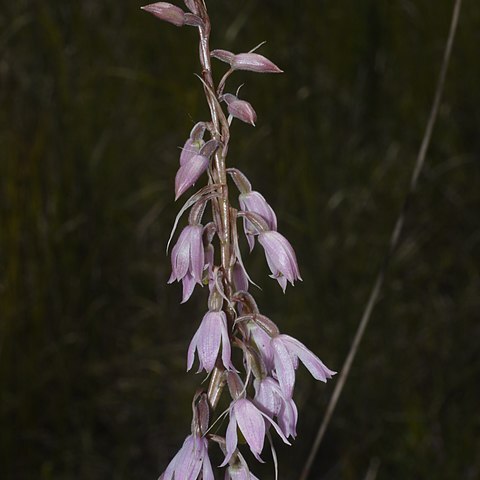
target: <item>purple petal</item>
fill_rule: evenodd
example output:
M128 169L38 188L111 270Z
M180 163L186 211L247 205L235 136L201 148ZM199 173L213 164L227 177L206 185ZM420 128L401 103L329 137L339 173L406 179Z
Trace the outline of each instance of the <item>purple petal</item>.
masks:
M188 351L187 354L187 371L188 371L192 368L194 361L195 350L197 349L197 345L199 336L199 328L194 335L189 345Z
M192 435L190 435L186 440L182 448L180 457L179 457L175 471L175 480L185 479L192 480L197 479L199 473L202 465L203 450L204 446L202 442L203 439Z
M277 230L277 220L276 215L271 206L267 202L263 196L263 195L256 191L252 191L247 193L239 195L239 203L242 210L259 214L264 218L267 223L270 230Z
M221 467L225 466L229 461L234 453L237 447L238 440L237 435L237 423L234 410L231 406L230 411L230 421L226 433L226 455L224 460L220 466Z
M221 313L225 316L224 312L207 312L202 321L202 323L199 329L199 335L197 345L198 354L204 368L209 373L213 370L219 351L221 340L221 322L222 318Z
M189 138L185 143L181 151L180 158L180 164L181 166L187 163L191 160L193 156L199 154L200 150L204 143L203 140L196 140Z
M188 272L187 273L182 279L183 292L182 293L182 304L188 301L192 294L195 286L197 282L193 276Z
M262 462L261 458L259 456L263 448L265 435L265 422L263 421L261 412L247 399L240 399L235 402L233 407L238 424L239 427L252 452L257 459Z
M246 273L243 268L241 264L237 261L234 266L232 273L236 291L248 291L249 282Z
M225 368L229 370L233 369L233 366L231 362L231 347L230 342L227 325L227 321L225 313L223 311L219 312L221 315L221 327L220 325L222 340L222 362Z
M202 283L202 279L205 262L204 255L204 250L202 238L203 231L203 227L201 225L191 226L196 228L191 228L190 245L190 271L194 279L200 284Z
M280 280L282 274L293 286L294 280L301 280L295 253L288 240L276 231L266 231L260 233L258 239L261 244L264 248L267 262L274 278L278 280L282 287L286 286L286 283Z
M173 248L171 256L172 268L172 275L169 280L169 284L176 280L181 280L186 274L189 268L190 260L190 245L191 231L190 226L186 226L182 231L177 242Z
M256 406L259 406L262 411L272 418L277 415L281 408L281 401L274 385L271 384L278 384L272 377L267 377L261 380L255 380L254 385L256 394L254 398Z
M203 468L202 473L203 477L202 480L215 480L215 479L211 463L207 452L203 460Z
M290 354L283 342L281 336L277 336L271 340L271 345L274 351L274 361L275 369L281 389L287 397L291 398L293 393L293 389L295 381L295 373Z
M281 334L282 340L290 353L299 358L315 379L320 380L324 382L337 373L329 369L325 365L319 358L299 341L291 336Z
M201 155L194 155L187 164L186 163L180 167L176 175L175 182L175 199L176 199L195 183L201 175L208 167L209 163L209 159Z
M242 70L251 71L259 73L282 73L283 71L267 58L259 54L253 53L242 53L234 56L232 67L237 70Z

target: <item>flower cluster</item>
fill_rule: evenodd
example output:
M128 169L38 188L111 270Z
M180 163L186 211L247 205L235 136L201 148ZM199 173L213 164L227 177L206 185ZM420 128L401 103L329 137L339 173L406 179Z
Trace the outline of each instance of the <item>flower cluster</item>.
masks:
M178 27L187 25L198 29L200 40L201 79L212 119L199 122L194 126L181 151L175 182L175 200L179 198L204 176L207 184L191 195L179 213L175 226L183 213L189 211L188 224L184 227L171 251L172 272L168 282L181 282L183 287L182 304L190 298L196 286L208 288L208 309L190 343L187 354L187 370L191 369L198 359L198 373L204 371L209 375L210 382L207 392L196 394L193 403L192 429L181 448L160 478L164 480L213 479L214 475L208 453L209 444L214 443L222 450L226 479L257 479L250 470L239 448L239 431L245 440L253 456L260 461L268 429L272 428L286 444L296 437L298 411L293 398L296 371L301 361L315 379L325 382L335 374L319 358L297 339L282 333L274 322L261 313L249 289L252 283L242 260L238 224L243 226L246 243L252 252L257 242L263 249L271 277L277 281L284 292L287 286L301 279L295 252L291 244L277 229L277 216L262 194L254 190L246 175L236 168L225 167L232 120L237 119L254 126L258 117L251 104L232 93L224 92L228 78L237 70L261 73L282 73L272 61L253 51L237 54L221 49L210 51L209 43L210 21L204 0L185 0L186 10L166 2L159 2L142 8L157 17ZM230 406L220 417L228 415L229 419L224 436L211 433L209 420L226 385L230 396ZM213 81L211 58L217 59L230 66L216 86ZM232 348L239 348L243 357L242 370L232 362ZM228 188L234 185L238 189L237 208L232 207Z

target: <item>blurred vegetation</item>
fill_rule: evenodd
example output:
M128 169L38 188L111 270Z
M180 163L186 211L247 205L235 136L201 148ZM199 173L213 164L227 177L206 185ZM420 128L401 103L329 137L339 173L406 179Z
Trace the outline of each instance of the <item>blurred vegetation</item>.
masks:
M192 73L198 71L196 31L164 24L139 10L140 2L70 2L20 0L4 3L0 17L0 478L4 480L155 479L182 443L190 424L190 400L201 378L185 372L185 351L205 308L205 291L197 291L189 305L179 306L180 287L166 287L170 267L164 248L178 205L173 205L173 183L180 149L194 121L208 118L201 87ZM214 47L243 52L268 39L261 51L286 71L282 76L239 74L230 87L246 82L241 95L253 103L259 116L257 129L234 122L230 162L243 170L277 210L280 228L296 247L304 282L282 295L275 281L269 280L261 251L246 260L263 290L256 295L262 311L304 342L335 370L341 367L404 196L431 103L450 20L452 2L423 0L360 1L210 0ZM373 459L379 459L378 479L480 479L480 354L480 250L480 88L480 3L465 2L440 114L420 186L410 210L402 244L391 267L384 291L315 465L313 479L363 479ZM300 370L296 397L300 412L299 437L292 448L279 447L281 479L297 479L334 384L318 384ZM252 468L262 479L274 478L267 448L267 465Z

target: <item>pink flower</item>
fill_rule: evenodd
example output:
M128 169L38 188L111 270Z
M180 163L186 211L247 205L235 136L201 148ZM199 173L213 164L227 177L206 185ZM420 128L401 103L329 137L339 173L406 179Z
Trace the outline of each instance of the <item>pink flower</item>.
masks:
M277 280L285 293L287 281L293 285L295 280L301 280L295 253L292 247L286 238L276 231L271 230L258 233L258 240L264 249L267 262L272 273L271 277Z
M277 220L276 215L271 206L268 204L263 195L255 191L249 191L249 192L239 194L239 201L240 207L243 211L255 213L261 216L267 223L269 230L276 231L277 229ZM244 218L244 229L250 248L250 252L254 246L254 234L257 233L256 230L246 218Z
M209 158L200 154L195 154L182 165L177 172L175 180L175 201L189 188L194 185L200 176L207 170L209 163Z
M280 428L275 422L259 409L249 400L245 398L239 398L231 403L229 411L230 419L226 434L226 456L221 466L225 466L229 462L237 447L238 442L237 431L237 425L257 460L261 461L260 454L263 449L266 428L265 425L265 420L271 424L285 443L290 445Z
M198 123L192 131L190 139L198 141L199 152L195 153L195 146L188 141L185 145L183 155L181 153L180 162L181 166L177 172L175 180L175 201L189 188L196 183L198 179L207 169L209 165L209 159L218 146L218 142L212 139L200 146L201 142L199 138L192 136L196 129L199 129L198 125L202 125L202 122Z
M298 359L302 362L315 379L325 382L337 373L327 368L319 358L299 341L289 335L281 334L274 336L271 340L270 344L273 351L273 358L275 371L281 390L288 399L292 397L295 380L295 369L298 368Z
M221 345L222 347L222 363L227 370L233 369L231 362L231 349L227 326L227 321L225 312L221 311L208 311L205 315L200 326L194 336L188 348L187 363L187 371L192 368L194 361L195 351L197 351L199 360L199 369L197 373L204 369L209 373L213 370Z
M190 297L196 283L202 285L202 277L205 260L203 243L202 238L203 229L202 225L188 225L183 229L175 246L173 247L171 257L172 273L167 283L172 283L175 281L182 281L183 289L183 294L182 303L186 302Z
M202 471L202 480L214 480L214 476L210 460L208 456L208 439L194 435L189 435L184 442L182 447L172 460L165 471L158 480L193 480L197 479Z
M254 385L256 393L254 399L255 404L265 413L272 418L276 416L280 427L286 437L291 436L294 438L296 437L296 426L298 418L298 410L292 398L285 395L277 381L271 377L255 380Z

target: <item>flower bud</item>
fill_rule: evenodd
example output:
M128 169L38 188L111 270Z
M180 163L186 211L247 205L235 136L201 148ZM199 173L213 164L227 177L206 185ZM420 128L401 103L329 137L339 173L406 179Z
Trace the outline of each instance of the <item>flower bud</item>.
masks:
M259 73L283 73L283 71L267 58L259 54L253 53L242 53L234 56L233 62L231 64L232 68L236 70L240 70L251 71Z
M163 20L173 24L178 27L184 26L185 22L185 12L180 8L176 6L166 2L156 2L158 3L151 4L141 7L141 9L146 11Z
M244 122L255 126L255 122L257 118L256 113L252 106L249 102L239 99L235 96L231 94L225 94L222 99L227 103L227 107L229 114L238 119Z

